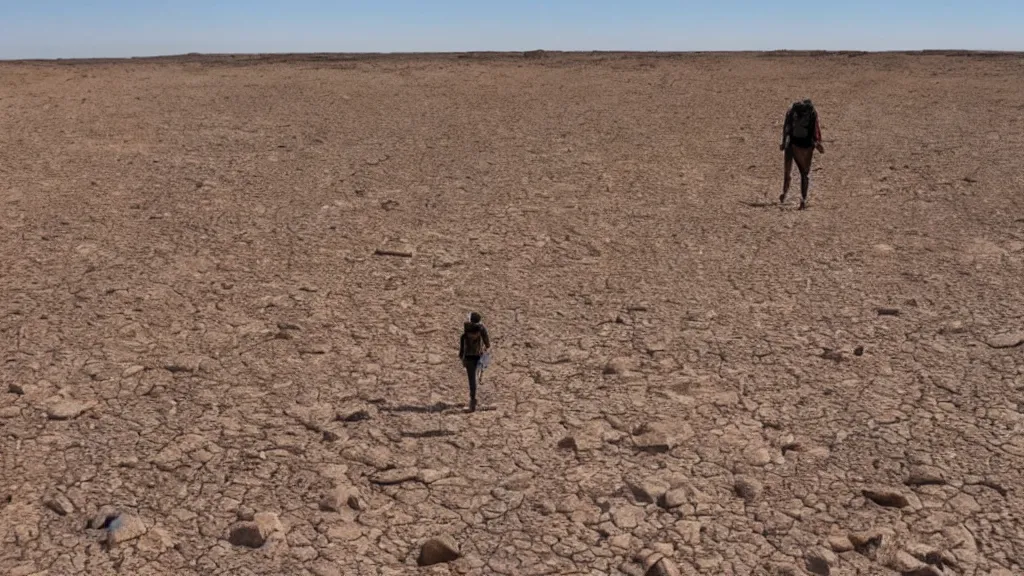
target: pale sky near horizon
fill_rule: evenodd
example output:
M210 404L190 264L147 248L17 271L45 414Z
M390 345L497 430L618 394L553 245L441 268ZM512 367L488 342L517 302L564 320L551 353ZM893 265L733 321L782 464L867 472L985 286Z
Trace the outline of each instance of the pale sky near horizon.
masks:
M1024 0L821 0L817 2L776 0L630 1L584 0L497 2L462 0L382 0L365 2L314 0L0 0L0 59L150 56L189 53L505 51L534 50L661 50L665 51L811 49L838 50L910 50L927 49L1024 50Z

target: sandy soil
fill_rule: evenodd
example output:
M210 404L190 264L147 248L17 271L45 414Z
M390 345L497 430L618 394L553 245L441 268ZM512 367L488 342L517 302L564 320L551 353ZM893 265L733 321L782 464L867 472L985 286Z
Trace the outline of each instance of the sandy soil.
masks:
M193 59L112 62L0 64L0 572L7 574L342 574L670 574L993 575L1024 574L1024 171L1024 57L951 54L602 56ZM812 96L820 110L828 154L816 157L809 210L779 209L781 120L790 101ZM495 343L495 360L483 383L484 410L466 414L467 389L455 355L460 325L469 310L481 311ZM421 546L432 537L426 556L461 558L419 569ZM377 249L409 251L412 258L374 255Z

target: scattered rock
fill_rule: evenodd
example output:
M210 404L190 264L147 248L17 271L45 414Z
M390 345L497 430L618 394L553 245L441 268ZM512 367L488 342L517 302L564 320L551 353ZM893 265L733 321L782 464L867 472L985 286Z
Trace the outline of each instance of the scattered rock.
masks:
M1005 333L992 336L987 340L987 344L991 347L996 349L1013 348L1024 344L1024 331L1016 331L1018 332Z
M855 548L849 537L839 535L829 536L828 542L832 550L837 553L842 553L851 551Z
M841 362L844 358L841 352L830 348L825 348L820 355L821 358L832 361L837 362Z
M744 476L739 476L735 478L734 489L736 494L748 503L752 503L759 498L763 491L763 485L755 479Z
M116 546L122 543L139 538L147 532L147 528L143 522L138 516L127 514L121 514L108 523L105 541L106 545L110 547Z
M811 552L805 556L805 566L808 572L821 576L830 576L831 572L831 565L836 561L835 557L831 553L827 554L816 552Z
M125 369L122 373L122 378L128 378L140 373L144 371L146 367L139 365L135 365Z
M578 451L579 449L578 445L575 438L571 436L568 436L561 439L557 444L560 449Z
M893 533L891 530L878 528L878 529L852 533L849 536L849 540L853 546L853 549L859 553L872 559L875 552L878 548L882 547L885 542L893 537Z
M905 484L909 486L938 485L942 485L946 484L945 476L942 470L933 466L920 465L911 467L907 478Z
M351 486L337 486L326 494L319 504L320 510L336 512L347 506L353 510L361 512L365 507L358 489Z
M681 443L694 435L692 429L687 423L674 423L674 427L665 424L643 425L634 433L633 440L634 446L641 451L653 453L665 453L669 452Z
M422 483L429 485L448 477L451 475L451 471L447 469L436 470L432 469L421 469L417 474L417 480Z
M437 537L432 538L423 543L417 560L417 564L422 567L445 563L453 562L461 557L458 547L454 540L448 536Z
M47 415L50 420L67 420L74 419L90 409L94 406L94 402L86 402L70 399L66 399L51 404L47 409Z
M359 404L351 404L339 408L336 413L336 419L342 422L351 423L369 420L375 415L376 409L371 406L367 406Z
M906 495L894 489L882 488L869 488L862 490L863 496L881 506L897 508L904 508L910 506L910 501Z
M744 450L743 454L748 463L753 466L761 467L771 463L771 454L767 447L757 442L751 444Z
M604 375L624 375L628 373L632 367L632 363L631 359L622 357L612 359L607 362L603 370Z
M647 555L643 562L645 570L644 576L680 576L680 571L673 561L662 553L657 552Z
M864 356L863 355L865 351L865 350L864 346L857 346L854 350L854 355L858 357Z
M417 480L418 476L418 470L410 468L401 468L382 471L370 478L372 483L383 485L394 485Z
M252 548L260 548L272 534L283 531L283 527L277 515L272 513L256 513L252 521L239 522L231 528L228 540L232 545Z
M197 356L183 356L179 357L173 358L163 365L167 371L174 373L190 373L199 371L201 362L201 359Z
M644 503L660 503L670 487L669 483L661 479L655 478L647 478L645 479L635 479L626 481L626 485L633 495L636 501Z
M8 384L8 392L17 395L25 395L25 390L24 386L18 383L12 383L14 382Z
M43 500L44 505L51 510L61 516L65 516L74 512L74 507L70 500L63 493L56 493Z
M169 533L161 528L155 527L148 530L140 539L137 545L138 550L144 553L148 553L153 556L157 556L174 547L174 542Z
M901 310L899 308L887 307L881 307L876 309L877 314L880 316L898 316L901 314Z

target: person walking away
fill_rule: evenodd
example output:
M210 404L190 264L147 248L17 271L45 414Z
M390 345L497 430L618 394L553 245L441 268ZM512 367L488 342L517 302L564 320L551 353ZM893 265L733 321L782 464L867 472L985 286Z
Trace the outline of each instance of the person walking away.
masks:
M795 161L801 177L801 198L800 209L805 210L808 196L810 173L814 150L824 154L824 148L821 143L821 135L817 112L811 100L805 99L792 105L786 114L783 131L783 140L779 150L784 151L784 181L783 192L780 198L780 204L784 204L791 184L791 175L792 165Z
M469 383L470 399L469 411L476 411L477 403L476 394L478 369L481 358L489 349L490 345L487 329L481 322L482 318L479 313L473 312L470 316L469 321L464 323L464 331L460 339L459 356L466 369Z

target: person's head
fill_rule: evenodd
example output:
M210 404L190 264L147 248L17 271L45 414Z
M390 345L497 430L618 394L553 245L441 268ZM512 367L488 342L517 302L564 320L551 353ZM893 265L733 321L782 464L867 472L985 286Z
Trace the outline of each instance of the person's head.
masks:
M480 314L476 312L472 312L470 315L470 322L475 323L480 323L482 319L481 315Z

